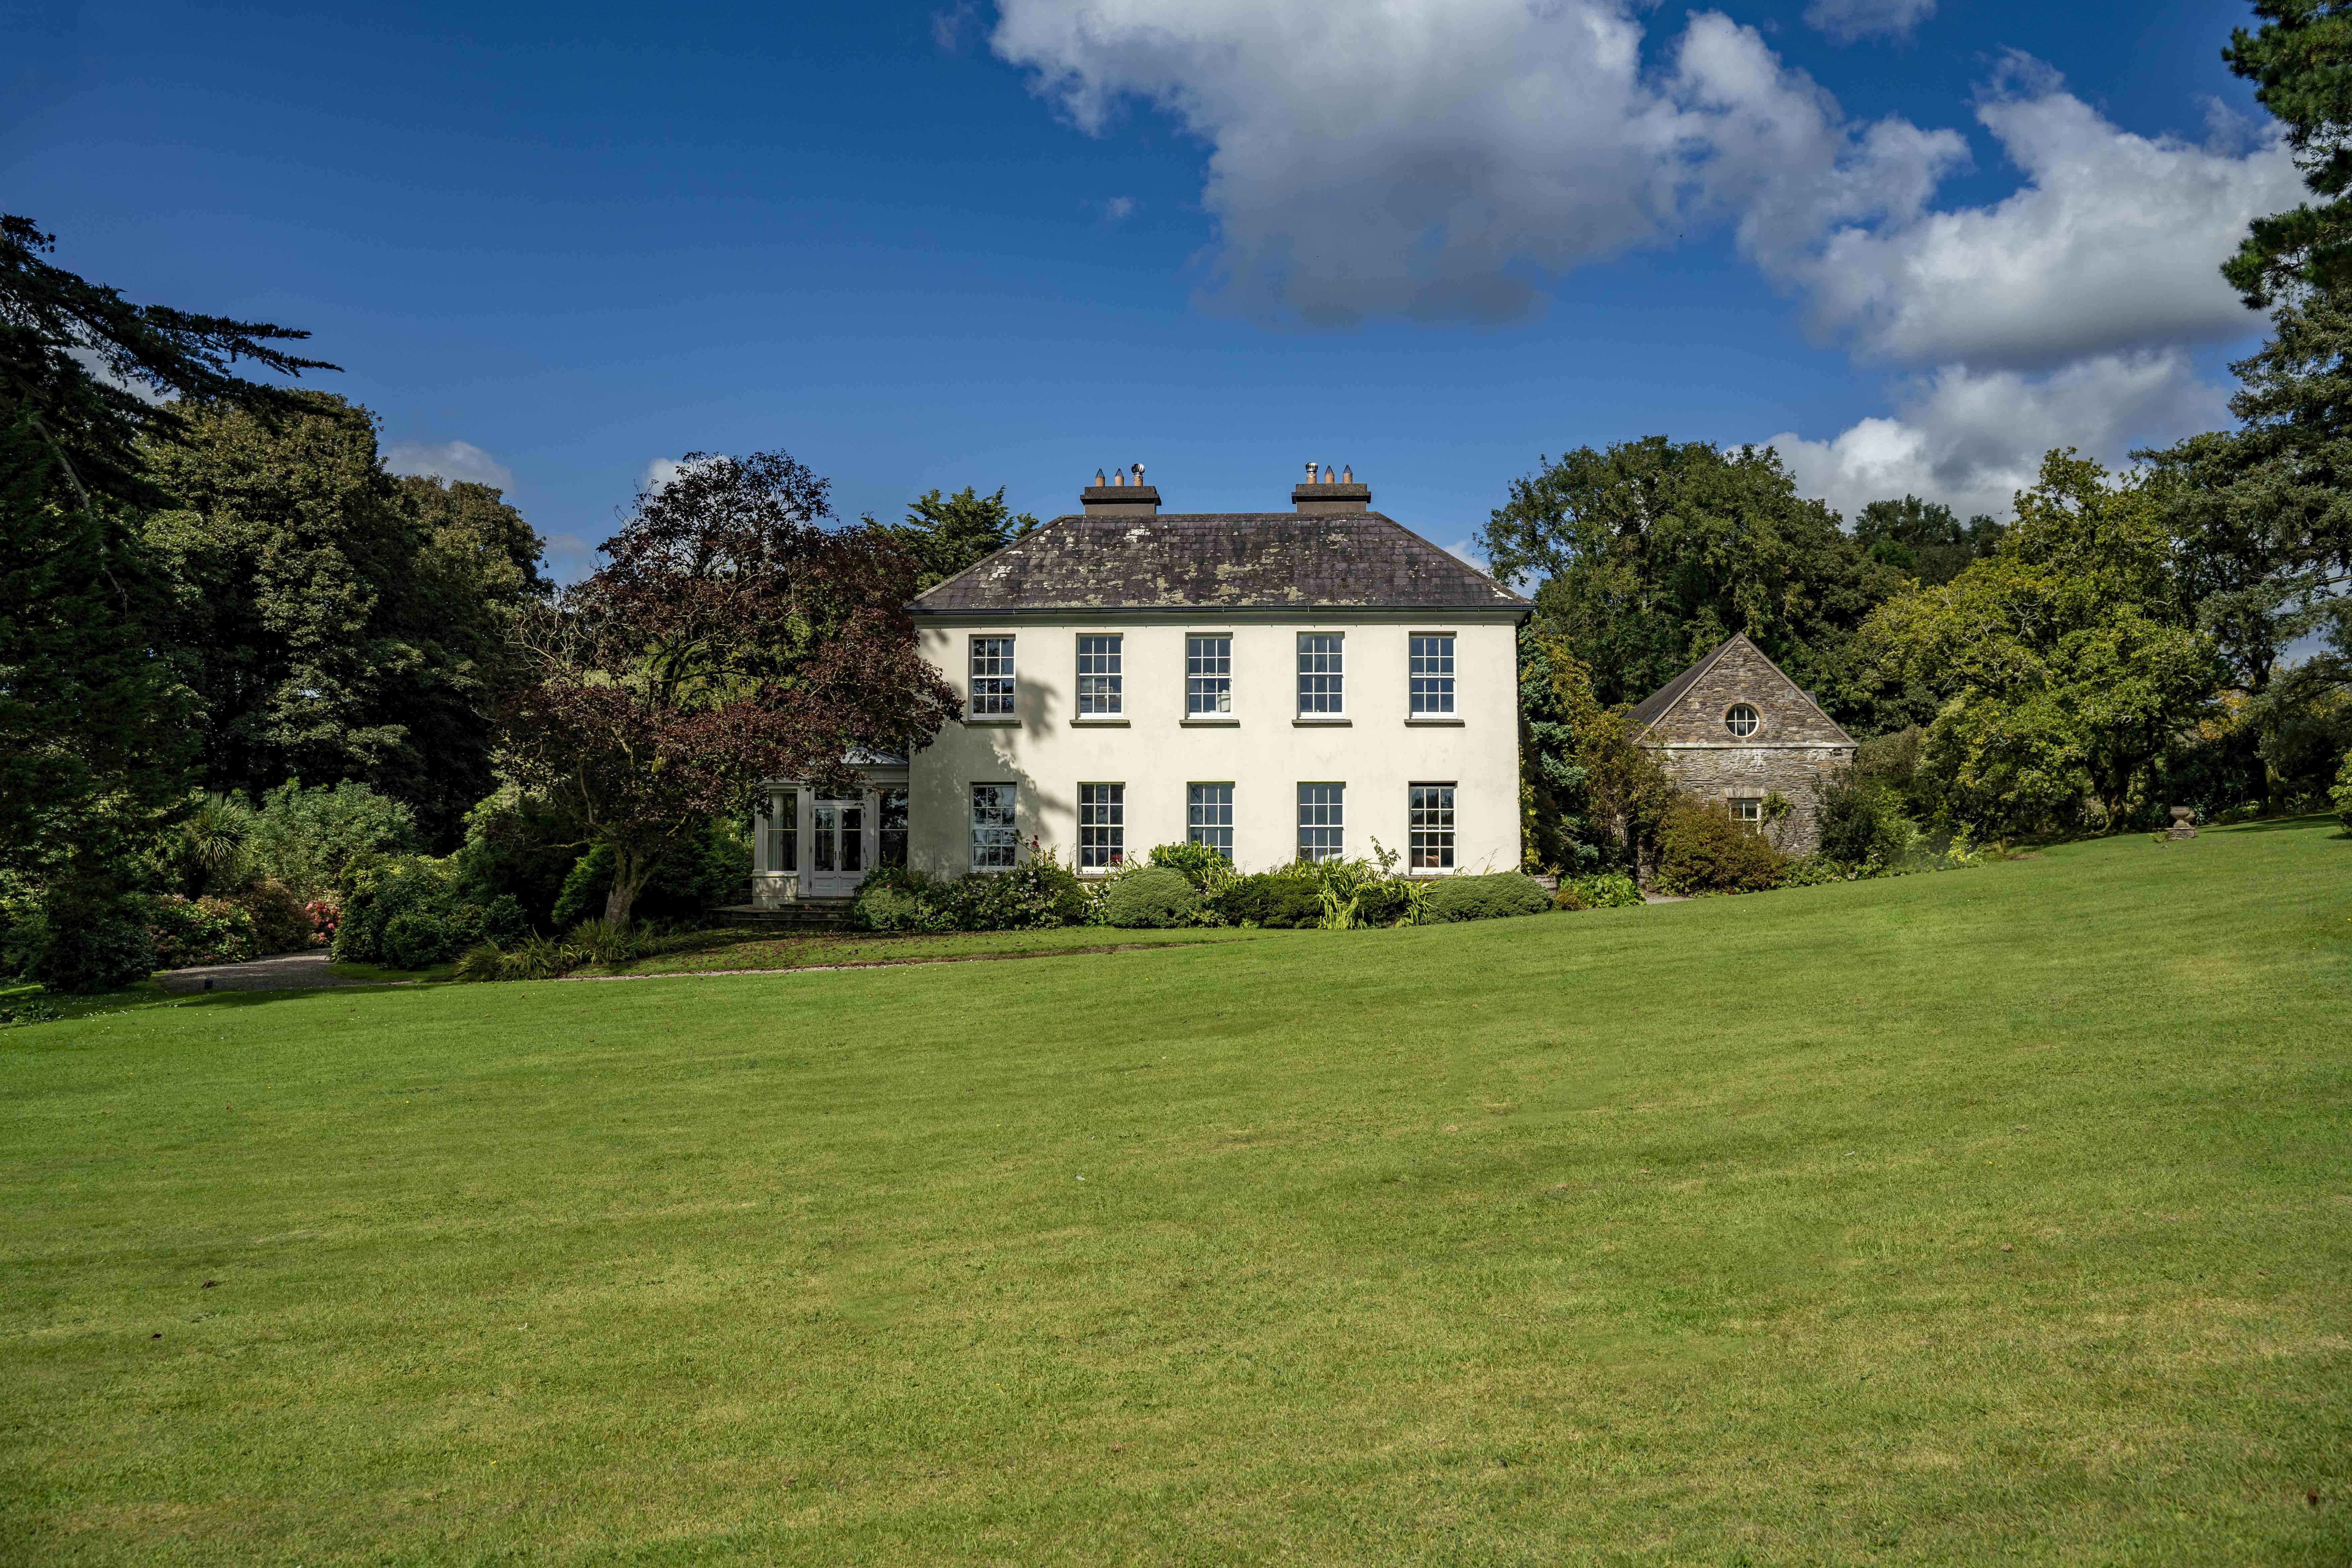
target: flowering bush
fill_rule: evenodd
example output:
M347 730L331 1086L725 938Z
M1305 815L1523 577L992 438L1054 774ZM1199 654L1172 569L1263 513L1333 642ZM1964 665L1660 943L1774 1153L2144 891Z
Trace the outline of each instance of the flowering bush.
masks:
M176 895L160 895L143 899L142 910L156 967L170 968L245 962L256 957L258 942L249 912L227 899L206 897L191 899Z
M341 920L341 910L331 900L313 899L304 904L303 910L310 923L313 947L331 944Z

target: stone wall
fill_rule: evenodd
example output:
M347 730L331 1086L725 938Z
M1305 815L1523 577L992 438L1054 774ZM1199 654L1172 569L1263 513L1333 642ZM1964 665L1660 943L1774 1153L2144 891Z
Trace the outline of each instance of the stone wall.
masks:
M1653 723L1645 739L1664 748L1662 762L1670 779L1683 791L1710 801L1779 793L1792 804L1790 815L1770 835L1790 854L1804 854L1819 847L1816 805L1819 785L1850 765L1855 750L1853 741L1759 649L1741 637L1730 642L1673 705ZM1739 702L1755 708L1761 722L1751 735L1740 738L1727 728L1727 714Z

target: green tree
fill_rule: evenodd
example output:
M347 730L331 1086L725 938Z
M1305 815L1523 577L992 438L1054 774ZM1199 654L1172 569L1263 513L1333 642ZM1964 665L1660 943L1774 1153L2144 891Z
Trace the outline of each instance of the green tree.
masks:
M988 498L980 496L970 485L950 496L935 488L911 501L904 523L883 525L919 563L918 593L954 576L1038 526L1038 521L1032 513L1013 513L1004 502L1003 487Z
M1582 447L1512 483L1509 503L1493 512L1479 542L1499 577L1538 574L1538 618L1565 637L1603 704L1639 701L1736 631L1746 634L1839 717L1868 723L1873 715L1851 668L1851 639L1872 608L1906 585L1902 573L1867 558L1826 505L1801 498L1775 451L1747 447L1727 453L1706 442L1677 444L1656 436L1599 451Z
M1865 632L1864 646L1895 678L1927 682L1948 695L1925 736L1920 763L1961 819L1990 828L2023 831L2071 820L2085 803L2094 825L2122 826L2143 803L2142 789L2164 748L2211 697L2218 673L2212 639L2189 623L2162 486L2109 473L2070 450L2047 455L2035 487L2018 495L2019 518L1995 552L1943 586L1918 588L1881 606Z
M1931 585L1948 582L1975 560L1992 552L2002 529L1993 518L1979 513L1962 524L1947 506L1906 494L1901 500L1884 500L1864 504L1853 524L1853 537L1872 560L1889 565Z
M276 347L308 334L275 326L136 304L44 259L55 241L23 216L0 216L0 869L36 885L57 962L34 962L60 984L110 984L137 968L139 943L113 940L136 925L113 909L143 841L184 795L189 697L164 649L172 601L166 574L137 528L138 512L159 500L142 468L142 446L179 439L189 407L232 404L268 413L284 405L287 392L232 374L237 360L286 375L331 367Z
M2255 218L2240 249L2221 269L2251 307L2263 309L2281 298L2293 300L2310 290L2334 293L2352 284L2352 5L2346 0L2254 0L2252 9L2264 24L2254 31L2236 27L2221 56L2235 74L2254 83L2256 99L2282 123L2308 190L2326 200Z
M147 539L170 562L180 602L173 635L201 706L202 771L207 788L260 793L288 778L363 782L411 805L429 839L450 840L470 804L489 791L493 712L512 666L507 635L515 609L546 592L535 567L541 543L519 514L487 486L391 478L383 471L373 416L340 399L315 393L268 421L226 405L191 411L179 440L152 447L151 472L178 504L148 519Z
M2257 353L2232 366L2242 384L2230 406L2242 422L2236 430L2197 435L2167 450L2141 453L2166 482L2170 522L2179 542L2184 587L2224 659L2228 687L2245 699L2244 718L2227 736L2231 798L2276 796L2287 782L2263 757L2277 736L2352 689L2352 310L2334 294L2314 293L2274 312L2274 333ZM2287 649L2305 643L2308 657L2289 665Z

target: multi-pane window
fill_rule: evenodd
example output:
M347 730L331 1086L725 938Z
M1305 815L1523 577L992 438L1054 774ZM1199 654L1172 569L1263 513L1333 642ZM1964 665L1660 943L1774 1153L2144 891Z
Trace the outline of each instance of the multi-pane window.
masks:
M1232 675L1232 638L1225 636L1190 636L1186 641L1187 716L1224 715L1231 711Z
M1121 864L1124 857L1123 784L1086 784L1079 786L1079 868L1105 868Z
M1451 716L1454 711L1454 637L1450 634L1412 636L1409 640L1410 713L1414 716Z
M877 862L878 866L902 868L908 866L908 792L905 789L883 789L879 795Z
M1750 830L1760 830L1763 820L1763 803L1761 797L1732 797L1727 802L1728 810L1734 820Z
M1747 703L1737 703L1727 710L1725 721L1727 730L1736 736L1744 738L1753 734L1760 726L1760 718L1756 709Z
M1339 714L1343 713L1343 639L1339 634L1300 634L1297 638L1298 711L1301 715Z
M1080 636L1077 639L1077 711L1080 716L1112 716L1122 712L1122 637L1118 635Z
M1454 785L1451 784L1416 784L1409 786L1409 865L1412 869L1451 869L1454 864Z
M1206 845L1217 850L1229 863L1234 858L1234 786L1231 783L1189 784L1187 797L1187 842Z
M864 871L864 807L861 801L830 801L819 799L812 804L812 872L831 874Z
M970 711L972 716L1012 716L1014 712L1014 639L1011 637L974 637L970 639Z
M772 797L767 828L768 870L787 872L797 870L797 842L798 791L786 790Z
M1007 784L976 784L971 786L971 864L974 870L1013 869L1016 865L1018 843L1016 821L1017 785Z
M1342 855L1344 822L1344 784L1334 783L1301 784L1297 786L1298 812L1297 855L1301 860L1316 861L1339 858Z

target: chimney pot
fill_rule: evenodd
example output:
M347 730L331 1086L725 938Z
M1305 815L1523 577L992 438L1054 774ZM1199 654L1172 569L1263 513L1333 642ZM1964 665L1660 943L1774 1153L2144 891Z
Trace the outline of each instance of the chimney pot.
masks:
M1350 464L1342 469L1339 482L1343 484L1353 484L1352 468Z
M1100 488L1107 484L1106 475L1103 469L1098 468L1094 478L1094 487Z

